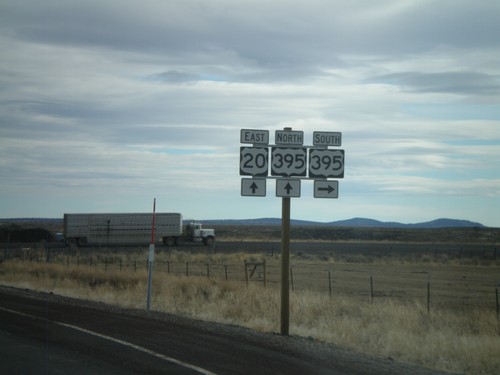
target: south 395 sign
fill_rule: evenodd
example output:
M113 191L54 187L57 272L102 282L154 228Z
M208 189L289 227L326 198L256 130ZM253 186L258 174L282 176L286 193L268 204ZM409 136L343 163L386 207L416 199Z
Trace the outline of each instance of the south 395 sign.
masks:
M309 177L316 178L344 178L344 150L332 149L309 149Z

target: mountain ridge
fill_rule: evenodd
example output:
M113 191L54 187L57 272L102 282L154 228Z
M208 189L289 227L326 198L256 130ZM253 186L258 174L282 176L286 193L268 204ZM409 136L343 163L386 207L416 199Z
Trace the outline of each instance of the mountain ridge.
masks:
M368 218L356 217L351 219L326 222L322 222L306 220L291 219L291 224L297 226L318 226L341 227L386 228L469 228L473 227L484 228L488 227L480 223L461 219L439 218L431 221L415 223L386 222ZM281 225L281 218L276 218L268 217L266 218L242 219L216 219L198 220L207 225ZM62 218L1 218L0 222L9 223L15 222L19 223L42 222L62 223Z
M291 219L291 225L300 226L325 226L338 227L393 228L447 228L474 227L485 228L486 226L480 223L467 220L459 219L441 218L425 222L413 223L387 222L366 218L360 218L358 217L345 220L326 222L320 222L304 220ZM281 225L281 218L257 218L255 219L232 219L210 220L199 220L208 225Z

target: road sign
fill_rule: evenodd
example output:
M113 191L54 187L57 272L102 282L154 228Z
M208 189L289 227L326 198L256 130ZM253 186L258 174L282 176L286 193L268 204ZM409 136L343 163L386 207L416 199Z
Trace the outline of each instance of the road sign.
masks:
M292 147L287 148L281 147L272 147L271 158L271 175L274 176L288 177L297 176L306 176L307 172L307 165L306 161L307 155L307 149L303 147L296 148Z
M313 145L316 146L335 146L339 147L341 146L342 134L339 132L326 132L314 131L313 134Z
M309 177L314 178L344 178L344 150L332 149L309 149Z
M240 147L240 175L255 176L268 176L268 159L269 149L266 147Z
M270 131L266 130L241 129L240 134L240 143L263 144L268 145L269 143L269 132Z
M278 145L284 145L299 146L303 145L304 138L304 134L303 131L298 131L278 130L276 131L275 132L275 144Z
M314 180L314 198L338 198L338 181L320 180Z
M298 179L276 179L276 196L279 197L289 198L292 197L300 197L300 193L301 181Z
M247 196L266 197L266 179L260 178L242 178L241 183L241 196Z

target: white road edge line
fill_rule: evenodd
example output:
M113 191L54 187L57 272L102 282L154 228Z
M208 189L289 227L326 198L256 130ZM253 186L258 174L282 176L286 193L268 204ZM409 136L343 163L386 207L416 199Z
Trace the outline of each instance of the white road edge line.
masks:
M153 351L148 349L131 343L123 340L118 339L105 335L73 325L61 322L53 321L49 321L58 325L69 328L91 335L107 340L126 346L131 348L148 354L161 359L178 365L184 367L188 368L205 375L217 375L214 373L204 369L162 354ZM1 310L22 316L40 320L46 320L46 319L18 311L0 307L0 311Z

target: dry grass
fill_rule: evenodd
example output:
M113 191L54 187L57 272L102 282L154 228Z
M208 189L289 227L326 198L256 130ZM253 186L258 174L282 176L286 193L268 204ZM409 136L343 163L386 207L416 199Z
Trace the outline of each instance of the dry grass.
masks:
M434 368L470 374L497 374L500 367L500 326L493 308L466 306L460 309L433 308L430 315L421 300L398 300L387 298L372 304L355 296L336 294L330 299L326 293L304 290L291 293L290 306L291 334L311 337L374 355L393 358ZM248 286L238 281L227 281L219 277L189 277L155 272L152 305L153 309L205 320L241 325L265 332L279 332L279 288L263 288L260 284L252 283ZM145 308L147 274L144 270L135 272L121 272L115 268L105 271L103 267L71 266L52 264L10 261L0 264L0 284L53 292L57 294L108 303L130 308ZM206 257L184 253L172 253L169 261L206 263ZM242 254L218 255L211 262L240 262L249 257ZM137 259L145 259L141 253Z

